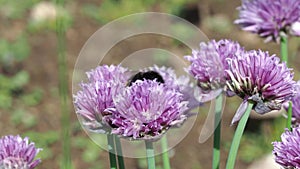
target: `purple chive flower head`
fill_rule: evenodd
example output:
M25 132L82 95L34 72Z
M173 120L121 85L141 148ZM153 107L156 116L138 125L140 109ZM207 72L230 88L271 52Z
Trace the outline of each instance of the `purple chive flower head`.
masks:
M224 87L226 83L225 71L228 67L226 60L226 58L231 58L241 54L244 50L238 43L230 40L221 40L217 42L213 40L207 43L200 43L200 50L192 50L192 56L184 56L192 64L188 68L188 72L196 79L199 87L199 91L200 95L199 94L198 100L203 102L211 100L222 92Z
M5 136L1 137L0 142L0 168L7 169L32 169L36 167L41 161L40 159L34 160L35 156L42 150L40 149L35 147L35 145L33 142L29 143L29 141L27 137L23 139L19 136L14 136L8 135L10 136Z
M104 81L117 81L122 83L126 83L130 75L128 69L121 67L123 66L117 65L118 66L113 65L107 66L109 65L105 65L101 66L96 67L98 68L93 69L86 73L88 78L89 82Z
M187 109L187 102L182 101L182 94L174 89L170 89L162 83L150 80L138 80L130 86L123 89L114 99L115 108L106 110L111 113L104 117L105 121L112 127L112 133L120 135L134 140L138 139L147 140L155 140L160 138L170 127L182 124L186 117L184 113Z
M243 0L241 6L237 9L240 11L239 18L234 22L241 26L243 30L255 33L264 38L266 38L266 42L273 40L274 41L279 42L281 36L287 36L290 30L291 25L300 20L300 0Z
M164 82L164 85L171 89L174 89L178 91L183 94L183 100L188 101L188 108L187 113L190 113L190 110L194 109L194 108L199 106L199 102L195 99L193 90L194 88L194 84L192 83L191 82L189 77L184 75L177 77L175 70L169 67L165 67L165 66L160 67L156 65L149 67L143 70L144 72L149 71L153 71L158 73L162 78Z
M74 96L74 103L76 110L77 115L83 120L83 125L89 130L93 132L100 133L110 133L110 127L105 125L102 121L102 117L106 114L105 109L110 108L114 108L115 106L113 102L113 97L118 93L120 88L126 85L129 75L126 69L120 66L115 66L113 65L109 66L106 65L98 67L94 70L87 72L88 79L87 83L80 83L81 90L77 92Z
M275 157L275 161L283 167L287 169L294 168L299 169L300 167L300 148L299 144L300 140L300 128L298 127L294 128L293 127L291 132L287 128L286 130L281 136L281 142L274 142L272 143L274 147L273 152L273 153Z
M270 56L268 52L258 51L253 50L245 53L239 57L227 59L229 64L229 68L226 72L228 77L227 84L228 90L234 92L243 99L243 102L239 108L233 119L233 123L239 120L244 113L247 107L249 101L255 103L253 108L257 113L262 114L269 112L273 110L280 110L283 103L289 100L293 97L295 93L294 89L295 81L293 81L293 74L289 68L287 68L286 63L280 63L280 59L274 55Z

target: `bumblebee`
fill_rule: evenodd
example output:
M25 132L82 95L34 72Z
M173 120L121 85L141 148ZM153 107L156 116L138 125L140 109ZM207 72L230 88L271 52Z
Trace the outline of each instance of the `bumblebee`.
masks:
M145 72L139 72L131 77L128 84L126 85L130 86L135 82L138 80L156 80L156 82L163 83L164 83L164 81L161 75L158 73L154 71L149 71Z

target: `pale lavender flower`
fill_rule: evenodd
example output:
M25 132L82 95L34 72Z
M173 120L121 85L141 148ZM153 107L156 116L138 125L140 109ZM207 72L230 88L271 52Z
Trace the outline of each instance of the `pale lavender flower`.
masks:
M254 106L253 108L256 112L260 114L264 114L273 110L277 110L281 109L283 103L289 100L294 96L295 92L295 82L293 79L293 74L290 69L286 66L286 63L280 63L280 59L276 55L269 56L269 52L258 51L252 50L254 51L245 52L241 56L227 59L229 64L229 68L226 72L228 77L226 84L227 83L228 90L234 92L243 99L243 102L238 109L231 123L237 122L241 118L245 111L249 102L253 102Z
M240 11L239 18L234 22L241 26L243 30L255 33L264 38L266 38L266 42L273 40L274 41L279 42L282 36L286 36L290 31L291 26L295 23L300 21L300 0L242 0L242 6L237 9ZM292 35L297 35L296 33Z
M226 58L231 58L240 55L244 52L244 49L236 42L229 40L224 39L217 42L214 39L206 44L205 42L200 43L200 50L192 50L192 56L185 56L185 60L186 59L192 63L188 68L188 71L197 81L199 88L195 88L200 91L196 91L196 96L199 101L204 102L208 101L214 98L220 94L224 89L226 82L226 76L225 71L228 67L226 60Z
M292 128L292 132L287 129L286 130L281 136L281 142L274 142L272 143L274 147L273 152L274 157L275 155L275 161L283 167L287 169L299 169L300 167L300 127L295 127L297 128Z
M23 140L20 136L16 136L8 135L10 136L5 136L1 137L0 142L0 168L7 169L33 169L42 161L39 159L34 160L36 156L41 150L41 149L35 147L35 145L33 142L29 142L29 140L26 136Z
M130 86L124 88L114 99L115 108L111 108L106 110L109 114L104 117L104 119L112 128L112 133L117 134L130 139L136 140L140 139L145 140L157 140L171 127L180 125L187 118L184 113L187 109L187 102L182 100L182 94L176 90L168 88L166 85L152 80L138 80Z
M76 110L77 115L83 120L83 125L89 130L93 132L100 133L110 133L110 127L105 125L102 121L102 117L106 114L105 109L110 108L114 108L115 106L113 102L113 98L116 94L120 92L120 88L126 85L128 78L129 80L129 75L128 70L120 66L115 66L113 65L109 66L105 65L103 66L99 66L95 69L87 73L89 81L85 83L80 83L81 90L77 92L74 96L74 103Z

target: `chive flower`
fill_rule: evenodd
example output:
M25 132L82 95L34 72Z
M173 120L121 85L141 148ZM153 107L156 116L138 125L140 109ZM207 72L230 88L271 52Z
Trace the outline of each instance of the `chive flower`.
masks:
M98 133L110 133L110 127L106 125L102 122L102 117L106 114L105 109L110 108L114 108L113 98L119 91L121 87L125 86L129 77L129 72L124 68L120 66L116 66L112 65L111 66L103 65L104 66L99 66L95 69L87 72L88 82L80 84L81 89L74 96L74 103L77 115L82 121L84 127L90 131Z
M300 168L300 148L299 144L300 140L300 127L295 127L297 128L292 128L292 132L287 129L286 130L281 136L281 141L277 142L277 141L272 143L274 148L273 150L273 154L275 158L276 163L280 164L283 168L290 169L294 168L296 169Z
M36 167L41 161L40 159L35 159L36 155L41 151L41 149L35 147L35 143L31 142L29 142L29 140L26 136L23 140L19 135L15 136L10 135L8 136L4 136L0 138L0 168L7 169L32 169Z
M270 56L268 52L264 52L260 50L257 51L253 50L244 53L238 57L232 58L228 58L229 69L226 72L228 77L227 82L227 89L235 93L244 100L238 109L231 123L237 122L241 118L245 111L249 102L254 103L253 109L260 114L264 114L269 112L273 110L280 110L283 103L290 100L294 96L295 92L295 82L293 79L293 74L289 68L287 67L285 62L281 63L279 58L277 56L273 55Z
M238 8L239 12L239 18L234 22L239 25L240 25L243 30L258 34L260 36L265 39L266 42L273 41L279 43L282 36L287 36L290 32L292 35L299 36L300 34L299 30L300 12L300 0L243 0L242 5Z
M181 93L173 89L168 88L167 86L154 80L149 80L145 79L136 81L130 86L125 87L119 94L114 97L115 108L107 109L108 114L103 118L112 128L112 133L128 138L131 140L152 140L154 141L160 138L169 128L181 125L187 118L184 113L187 109L188 102L183 100Z
M191 110L201 105L202 104L198 102L194 96L194 91L193 93L194 88L194 84L193 84L188 76L184 75L177 77L175 70L170 67L161 66L161 67L154 65L154 66L143 69L142 72L152 71L156 72L162 77L164 85L171 89L174 89L183 94L183 100L188 101L188 109L186 112L187 114L191 114Z
M235 57L239 55L244 52L244 49L236 42L230 40L224 39L219 41L212 40L207 43L201 42L199 50L193 50L191 56L185 56L185 59L191 63L187 70L197 81L198 87L196 93L197 99L201 102L205 102L211 100L217 96L223 91L226 84L226 75L225 70L228 69L228 65L226 59Z

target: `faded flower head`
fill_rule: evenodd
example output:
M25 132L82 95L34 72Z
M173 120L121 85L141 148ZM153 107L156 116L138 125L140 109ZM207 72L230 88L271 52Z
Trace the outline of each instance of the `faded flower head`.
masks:
M29 143L29 141L27 137L23 139L19 136L15 136L9 135L10 136L5 136L1 137L0 142L0 168L7 169L33 169L42 161L39 159L34 160L35 156L42 150L40 149L35 147L35 145L33 142Z
M290 31L291 26L295 23L300 21L300 0L242 0L242 6L237 9L240 11L239 18L234 22L241 26L243 30L255 33L264 38L266 38L266 42L273 40L279 43L281 36L286 36ZM292 35L298 35L292 31Z
M237 111L233 119L232 123L238 121L244 113L247 107L249 101L255 103L253 108L257 113L262 114L269 112L273 110L277 110L281 109L282 104L290 99L294 96L295 92L295 81L293 81L293 74L290 69L286 66L286 63L280 63L280 59L274 55L270 56L268 52L258 51L253 50L245 53L239 57L227 59L229 64L229 68L226 72L228 77L227 84L228 90L234 92L243 99L243 102Z
M120 88L126 85L129 75L126 69L120 66L115 66L113 65L109 66L106 65L97 67L95 70L88 71L87 74L89 81L86 83L80 83L81 90L77 92L74 96L74 103L78 116L83 119L83 125L88 129L93 132L100 133L110 133L110 127L102 123L102 117L106 114L105 109L110 108L114 108L115 106L113 102L113 97L118 93Z
M192 56L185 56L186 59L192 63L188 68L188 72L196 79L199 87L199 95L198 100L203 102L208 101L214 98L222 92L224 87L226 83L226 76L225 71L228 67L226 60L226 58L231 58L241 54L244 50L238 43L233 41L224 39L217 42L213 40L207 43L200 43L200 50L192 50Z
M138 139L147 140L154 140L158 139L171 127L180 125L187 118L184 113L187 109L187 102L182 101L182 94L176 90L168 88L166 85L150 80L138 80L130 86L124 88L114 99L115 108L107 109L108 114L103 118L112 128L112 133L127 137L134 140Z
M286 130L281 136L281 142L274 142L272 143L274 147L273 152L273 153L275 157L275 161L283 167L288 169L293 168L299 169L300 167L300 127L295 127L297 128L292 128L292 132L287 129Z

